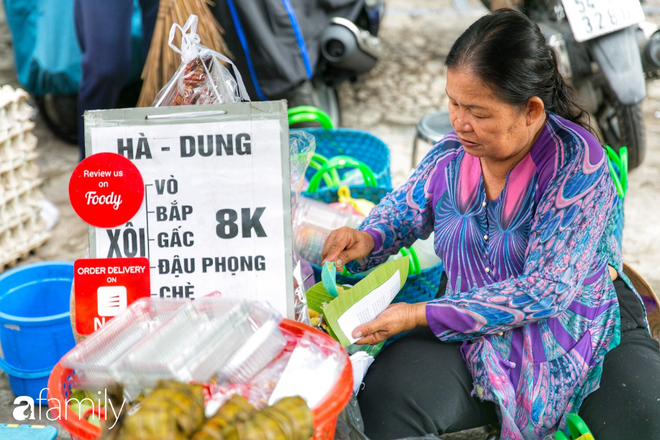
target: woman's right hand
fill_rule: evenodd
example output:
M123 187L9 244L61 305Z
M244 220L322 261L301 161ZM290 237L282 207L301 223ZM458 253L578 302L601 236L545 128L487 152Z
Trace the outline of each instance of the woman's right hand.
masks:
M324 263L327 261L334 261L337 271L341 271L344 265L351 261L363 258L370 254L373 250L375 245L373 237L369 233L362 231L358 231L348 227L342 227L342 228L332 231L325 242L322 257Z

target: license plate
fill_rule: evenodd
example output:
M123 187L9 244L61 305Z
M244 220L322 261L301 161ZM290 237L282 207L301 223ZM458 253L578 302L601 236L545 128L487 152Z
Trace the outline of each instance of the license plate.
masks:
M635 24L644 21L645 17L639 0L561 0L575 40L579 42L589 40L597 37Z

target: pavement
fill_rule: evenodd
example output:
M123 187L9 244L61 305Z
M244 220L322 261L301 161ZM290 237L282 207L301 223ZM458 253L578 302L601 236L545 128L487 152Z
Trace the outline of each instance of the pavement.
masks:
M383 140L392 150L392 174L395 185L402 183L410 173L411 155L416 123L426 113L446 107L444 58L456 37L485 11L478 0L387 0L388 7L380 35L385 48L385 55L373 71L359 78L357 82L343 84L339 90L344 126L368 131ZM648 96L643 105L647 136L647 156L642 166L630 174L628 195L625 206L624 259L644 276L656 291L660 290L660 188L660 81L648 85ZM86 226L73 211L68 201L68 179L78 160L77 147L65 143L54 136L38 115L34 133L39 139L37 150L43 194L59 209L59 220L53 229L51 239L18 264L52 260L75 260L86 256L88 243ZM0 85L8 84L19 87L14 66L11 39L4 16L4 10L0 5ZM0 377L0 423L17 423L13 416L14 398L5 375ZM645 3L648 20L660 24L660 0L650 0ZM484 435L479 431L444 437L448 439L481 439ZM59 426L48 420L46 410L42 408L41 419L31 423ZM60 426L58 440L71 437ZM431 146L422 144L418 158Z

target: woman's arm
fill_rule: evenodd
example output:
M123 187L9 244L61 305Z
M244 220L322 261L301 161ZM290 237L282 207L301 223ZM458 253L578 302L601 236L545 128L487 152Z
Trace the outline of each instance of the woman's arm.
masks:
M429 326L441 340L452 341L475 338L482 335L501 332L536 321L556 316L565 310L573 300L594 262L597 246L614 205L615 189L608 172L605 155L600 147L591 145L569 163L564 165L550 182L538 204L526 251L526 260L521 276L433 301L426 306L426 315ZM606 271L606 260L602 261L602 270Z
M365 270L385 262L389 256L394 254L404 247L409 247L419 238L426 239L433 229L433 192L437 190L439 181L445 180L445 167L455 156L457 143L454 136L447 136L425 157L407 182L384 198L371 212L358 229L369 234L373 240L373 247L367 256L341 260L343 264L353 260L358 260L348 265L349 270L356 272ZM332 257L339 256L338 252L330 252L330 247L334 245L336 238L331 235L325 245L324 253L329 261L336 261Z

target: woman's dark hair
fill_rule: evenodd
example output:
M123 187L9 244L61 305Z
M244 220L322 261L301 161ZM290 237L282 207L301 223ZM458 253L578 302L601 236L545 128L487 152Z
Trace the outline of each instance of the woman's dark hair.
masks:
M545 39L537 24L520 12L510 9L501 9L482 17L470 26L454 43L445 62L448 69L467 68L492 89L501 100L513 105L524 105L530 97L537 96L542 100L546 109L593 132L589 122L589 115L577 102L577 95L572 86L566 83L559 72L555 53L546 43Z

